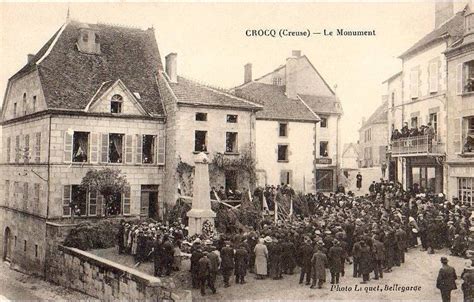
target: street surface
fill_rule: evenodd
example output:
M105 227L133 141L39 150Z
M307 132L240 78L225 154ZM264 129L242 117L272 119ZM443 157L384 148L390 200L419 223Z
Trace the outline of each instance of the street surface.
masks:
M351 171L349 176L350 186L346 190L346 194L350 190L357 195L363 195L369 193L368 189L370 185L373 181L379 182L382 177L381 168L379 167L375 167L373 168L361 168L357 170ZM362 187L359 191L356 186L356 176L359 170L363 178L362 181ZM385 180L388 177L387 172Z

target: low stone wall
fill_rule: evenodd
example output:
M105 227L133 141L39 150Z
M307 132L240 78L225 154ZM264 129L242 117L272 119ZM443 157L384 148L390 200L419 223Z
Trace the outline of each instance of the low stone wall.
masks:
M84 251L59 245L55 263L54 270L50 271L47 276L48 279L63 286L77 290L102 300L109 301L114 301L118 300L129 301L135 300L144 301L191 301L191 295L189 291L184 291L180 294L174 293L170 290L163 288L162 283L160 279L131 268L127 267Z

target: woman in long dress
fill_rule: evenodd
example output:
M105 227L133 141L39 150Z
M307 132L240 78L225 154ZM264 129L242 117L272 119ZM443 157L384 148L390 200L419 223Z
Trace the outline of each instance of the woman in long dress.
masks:
M254 249L255 257L255 270L258 279L263 279L267 274L267 266L268 250L262 238L260 238Z

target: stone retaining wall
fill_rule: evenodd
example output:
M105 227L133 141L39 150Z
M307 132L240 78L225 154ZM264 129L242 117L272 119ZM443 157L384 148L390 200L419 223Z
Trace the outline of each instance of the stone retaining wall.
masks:
M59 245L55 261L54 271L49 271L47 278L63 286L77 290L102 300L109 301L119 300L128 301L164 301L168 299L171 301L191 301L191 295L189 291L184 291L179 295L163 288L161 280L132 268L127 267L84 251L74 248L67 247Z

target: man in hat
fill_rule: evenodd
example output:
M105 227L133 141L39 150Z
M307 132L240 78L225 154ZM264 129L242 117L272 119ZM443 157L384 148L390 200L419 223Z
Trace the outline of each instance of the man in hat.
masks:
M301 271L300 275L299 284L302 284L306 274L306 285L310 285L311 275L311 261L313 254L313 248L311 244L311 240L307 239L304 243L300 249L300 257Z
M331 275L331 284L339 284L339 279L341 271L342 272L344 264L344 252L340 245L340 243L336 238L333 243L333 245L329 250L328 255L329 267Z
M217 275L219 268L219 257L217 253L214 251L216 251L216 247L211 245L207 247L208 252L207 256L210 261L210 272L209 283L213 286L209 285L211 288L214 287L216 279L217 279Z
M202 249L200 245L200 243L195 243L197 244L193 245L194 249L192 249L190 263L191 261L191 268L190 266L192 280L192 284L193 288L198 288L199 286L199 260L202 258L203 254Z
M234 251L231 245L230 241L225 241L225 246L222 248L221 253L221 268L224 281L224 287L228 287L230 286L229 281L230 276L234 267Z
M438 274L436 286L441 292L442 302L449 302L451 298L451 291L457 288L455 281L457 278L457 276L454 268L448 265L448 259L445 257L441 257L440 262L441 260L442 266L440 269Z
M247 271L248 263L248 259L249 257L247 249L246 249L244 244L241 244L236 250L234 256L234 268L236 279L236 284L244 284L245 280L244 279Z
M162 246L163 248L163 266L165 273L166 276L169 276L171 273L173 261L174 252L173 250L173 246L168 236L169 235L164 235L163 240Z
M373 241L372 247L373 251L374 259L374 266L375 280L377 280L380 278L378 277L383 278L383 264L385 260L385 248L383 243L379 240L380 236L376 235Z
M206 282L214 294L216 293L216 290L213 283L211 279L211 263L208 257L207 258L208 252L204 250L203 255L199 260L198 263L198 280L201 293L201 295L205 296Z
M315 252L311 260L312 268L312 280L311 289L315 289L316 287L316 282L319 289L323 287L322 286L326 279L326 269L328 266L328 260L326 255L320 249L322 245L322 244L317 243L319 244L315 247Z
M161 236L157 236L155 240L153 251L154 267L154 276L156 276L161 277L163 273L163 262L164 252L162 243Z

